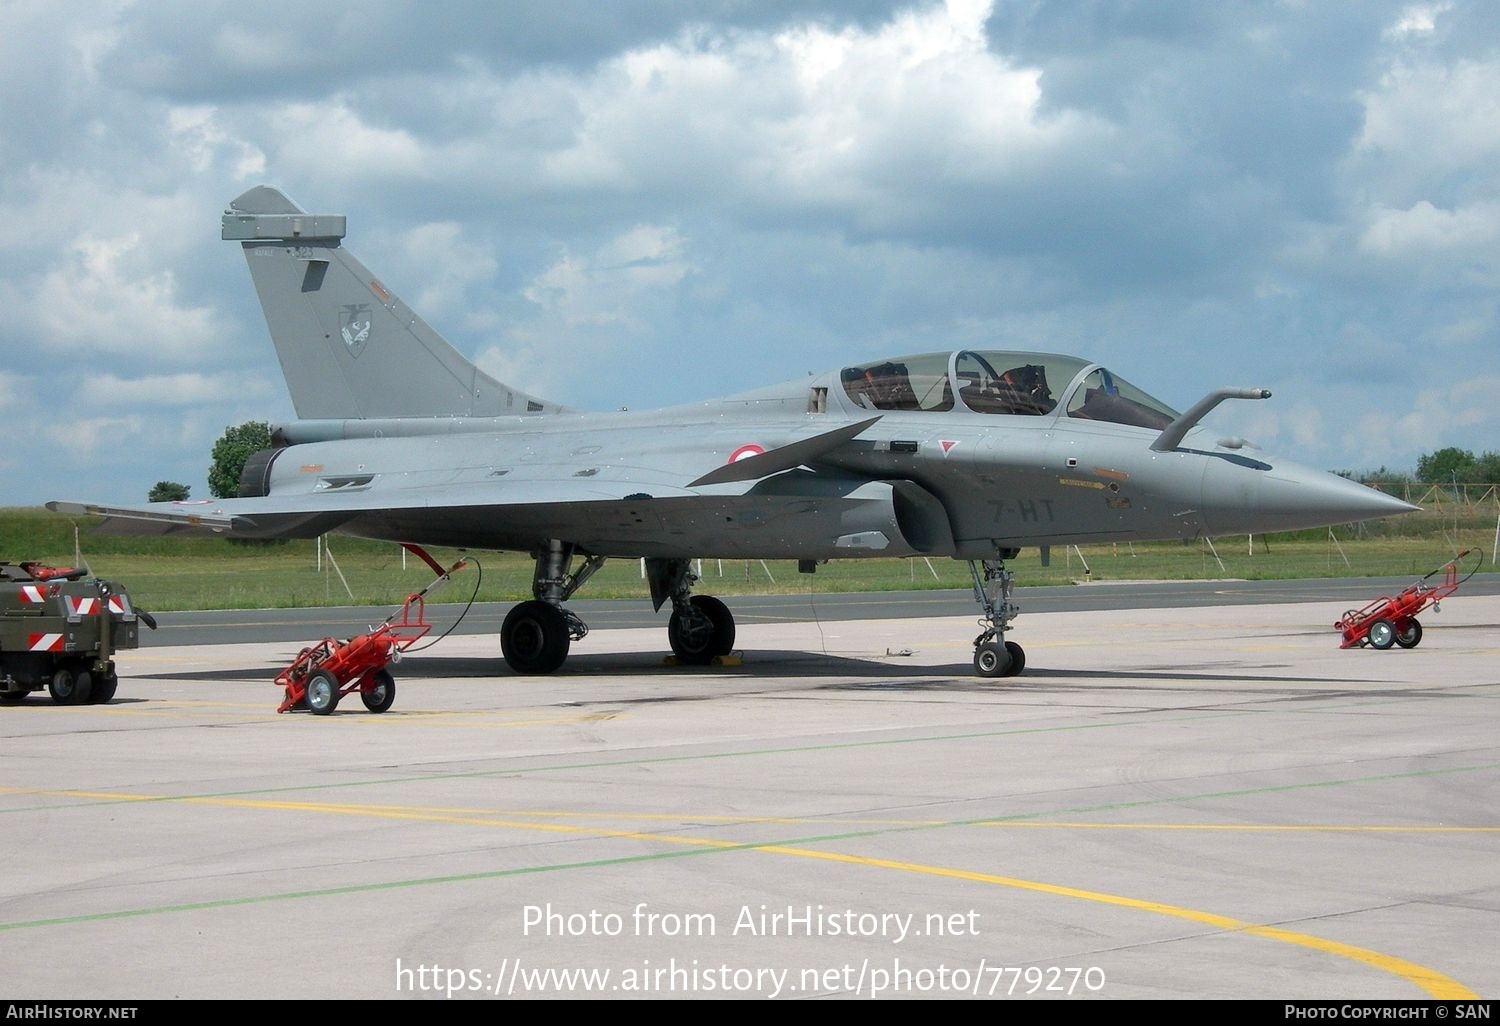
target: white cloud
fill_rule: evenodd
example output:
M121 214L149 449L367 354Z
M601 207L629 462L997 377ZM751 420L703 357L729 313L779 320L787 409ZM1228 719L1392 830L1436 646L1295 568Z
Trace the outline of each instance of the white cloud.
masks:
M422 225L408 231L400 241L402 256L413 267L419 268L426 283L421 286L412 305L426 317L442 318L445 313L457 313L464 303L465 295L470 286L492 279L498 267L493 254L483 246L465 240L462 227L456 222L446 221Z
M1404 210L1377 208L1373 213L1373 220L1359 239L1363 251L1385 257L1420 257L1436 253L1457 252L1491 253L1500 238L1500 202L1488 202L1454 210L1440 209L1425 199Z
M1453 4L1447 0L1441 2L1410 5L1402 10L1395 23L1386 29L1384 34L1387 38L1396 39L1430 36L1435 30L1440 16L1452 10Z
M114 374L92 375L84 377L74 397L89 408L116 410L133 406L156 408L219 404L227 395L233 395L241 402L259 396L270 396L270 390L265 384L237 374L182 373L166 375L153 375L137 378L125 378Z
M1254 448L1273 454L1302 460L1305 452L1326 448L1329 436L1323 410L1315 404L1299 398L1283 399L1279 396L1267 402L1225 404L1214 415L1216 437L1243 436Z
M988 48L984 26L991 4L956 0L912 9L873 29L809 24L769 36L695 33L615 58L579 89L577 129L572 144L547 156L542 167L555 186L636 189L652 183L775 208L821 206L854 211L872 223L911 216L958 184L995 181L1100 130L1099 123L1070 112L1042 115L1039 69L1014 66Z
M184 358L217 338L209 308L180 305L173 271L160 266L142 247L139 234L113 238L82 238L71 246L58 266L30 278L20 289L0 280L0 293L11 316L31 327L41 347L63 352L107 352L151 360Z
M641 224L607 240L588 254L564 253L526 285L521 294L532 305L531 314L507 326L504 345L487 347L475 361L494 377L515 387L569 403L579 362L610 352L637 350L653 341L652 337L678 288L694 271L685 240L672 226Z
M138 438L143 434L144 420L138 416L120 417L64 417L47 419L42 428L41 434L60 448L67 459L75 463L96 458L102 449L118 446L122 439Z
M1436 391L1430 404L1423 408L1422 413L1435 417L1447 416L1454 427L1466 427L1492 425L1498 430L1486 432L1473 432L1474 437L1493 439L1500 435L1500 406L1495 403L1495 396L1500 395L1500 374L1477 374L1461 376L1445 387Z
M1467 59L1451 62L1398 63L1382 76L1376 88L1361 95L1366 113L1363 128L1356 144L1356 154L1381 164L1368 167L1375 179L1410 188L1414 182L1439 180L1442 175L1462 171L1475 173L1492 182L1500 152L1500 58L1481 61Z
M249 180L273 182L315 209L350 213L355 248L441 330L505 382L578 406L676 401L836 366L848 359L962 345L1052 349L1099 357L1180 406L1221 382L1201 338L1255 359L1274 400L1217 411L1233 432L1315 464L1393 464L1494 425L1457 423L1488 408L1486 396L1454 393L1401 425L1359 430L1359 416L1411 411L1411 356L1441 347L1444 365L1484 372L1500 341L1500 27L1480 0L1387 3L1373 10L1311 5L1080 5L914 0L902 6L807 0L775 5L644 5L650 15L589 19L585 31L562 9L452 30L461 15L398 5L288 8L262 30L235 4L0 3L0 350L18 388L110 400L94 480L138 478L114 493L201 474L206 448L227 423L290 413L238 249L217 239L217 212ZM45 437L29 437L27 488L53 490ZM142 435L111 443L127 417L142 417ZM79 478L72 466L55 472L71 492Z
M1500 436L1500 407L1492 400L1500 386L1500 375L1479 373L1419 388L1404 403L1358 414L1356 431L1366 452L1381 455L1371 465L1389 460L1389 465L1414 467L1418 456L1453 444L1479 452L1490 446L1484 440Z
M266 124L268 163L278 175L297 175L312 181L338 182L388 178L405 179L426 177L441 161L441 154L433 152L410 129L372 124L343 97L335 97L324 101L284 103L271 108Z
M1423 333L1421 342L1447 348L1462 347L1473 347L1474 351L1481 352L1487 340L1500 337L1500 318L1496 315L1500 303L1493 299L1478 303L1456 313L1453 317L1441 320L1435 319Z
M303 62L318 59L314 48L307 47L310 40L286 27L269 24L270 18L257 19L253 30L245 25L232 21L218 27L208 45L215 61L229 68L267 74L277 74L297 69Z
M200 174L209 171L225 153L237 181L263 175L266 167L265 155L255 146L234 138L219 124L217 108L210 106L174 107L168 111L168 128L175 145L184 156L191 170Z
M672 228L656 225L640 225L604 243L592 256L564 255L540 275L524 290L525 297L540 308L545 316L565 326L625 324L642 329L646 323L634 315L637 308L657 302L662 290L670 289L682 281L693 269L684 256L685 242Z

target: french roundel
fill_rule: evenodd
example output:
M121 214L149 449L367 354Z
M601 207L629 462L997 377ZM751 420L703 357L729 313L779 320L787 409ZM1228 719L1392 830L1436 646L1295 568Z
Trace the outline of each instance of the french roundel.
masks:
M751 457L763 454L765 451L762 446L755 444L747 444L738 448L731 453L727 461L729 465Z

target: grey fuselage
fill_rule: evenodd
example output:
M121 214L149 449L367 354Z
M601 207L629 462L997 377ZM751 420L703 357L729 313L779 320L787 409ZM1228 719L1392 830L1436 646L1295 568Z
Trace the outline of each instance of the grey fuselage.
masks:
M351 518L312 511L294 534L313 535L329 529L362 537L429 544L528 551L561 536L588 552L611 557L828 559L875 555L979 558L1022 547L1282 531L1399 512L1405 505L1330 474L1212 442L1204 428L1195 428L1170 452L1150 449L1160 429L1070 417L1069 400L1097 364L1084 367L1060 392L1051 413L1025 416L974 412L960 401L941 411L868 408L851 397L836 372L726 399L654 412L299 422L280 429L289 446L278 453L265 483L272 497L359 498L363 511ZM685 483L743 453L767 452L873 415L880 417L857 435L802 465L754 480L688 487ZM383 500L422 494L437 506Z

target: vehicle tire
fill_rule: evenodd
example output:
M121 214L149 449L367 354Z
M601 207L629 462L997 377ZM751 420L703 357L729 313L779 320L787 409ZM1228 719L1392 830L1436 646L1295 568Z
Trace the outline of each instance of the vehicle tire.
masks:
M85 671L76 674L67 668L56 670L48 687L55 704L76 705L87 703L92 687L91 676Z
M508 665L517 673L531 675L549 674L560 668L567 656L571 642L567 621L560 608L542 600L529 600L513 607L502 624L501 637L502 653Z
M0 703L11 704L19 703L25 700L30 692L27 691L10 691L6 692L0 692Z
M367 710L373 713L383 713L391 707L394 701L396 690L394 678L387 669L380 669L370 676L369 690L360 690L361 698Z
M337 706L340 698L340 685L335 676L327 670L313 670L307 677L305 699L308 710L317 715L330 715Z
M669 643L679 662L686 665L707 665L716 657L727 655L733 648L735 636L735 623L731 612L722 601L711 596L692 596L688 602L698 615L691 617L682 617L674 610L668 625Z
M1391 648L1395 641L1396 631L1391 621L1387 619L1379 619L1370 624L1367 633L1368 640L1373 648L1380 650L1385 650Z
M1006 641L1004 646L1010 657L1010 666L1004 675L1009 676L1019 676L1024 670L1026 663L1025 651L1018 643L1011 641Z
M1395 636L1395 642L1398 646L1408 649L1416 647L1422 639L1423 629L1419 621L1413 617L1404 621L1398 626Z
M90 704L104 704L110 702L115 695L118 685L118 676L113 673L95 680L89 699Z
M974 661L975 672L981 677L994 678L1008 675L1011 659L1009 648L993 642L988 642L976 646Z

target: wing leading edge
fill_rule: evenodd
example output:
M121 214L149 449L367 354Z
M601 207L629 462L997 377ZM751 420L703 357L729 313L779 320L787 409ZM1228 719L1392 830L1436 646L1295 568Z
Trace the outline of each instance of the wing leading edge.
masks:
M307 489L253 497L124 505L54 501L47 508L64 514L100 516L120 522L112 534L215 534L245 538L309 538L328 533L479 548L517 548L563 534L584 544L636 555L644 548L693 549L694 555L739 549L754 530L798 512L827 512L827 503L866 504L871 496L859 490L877 484L864 475L806 469L880 419L872 417L728 462L682 486L681 452L655 460L642 452L625 464L604 463L568 474L567 465L519 465L501 475L455 482L448 471L369 473L358 488L321 487L309 480ZM800 532L789 529L783 537L797 539Z

